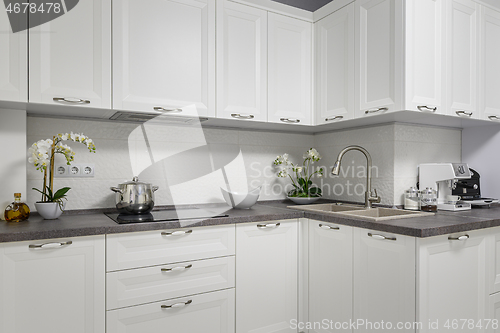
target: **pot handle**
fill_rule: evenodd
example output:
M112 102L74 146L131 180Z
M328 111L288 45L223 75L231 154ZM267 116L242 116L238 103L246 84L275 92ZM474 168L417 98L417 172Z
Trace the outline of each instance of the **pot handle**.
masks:
M159 186L152 186L152 191L154 192L158 190L159 188Z
M110 190L114 191L112 192L117 192L123 194L123 191L120 189L116 187L110 187Z

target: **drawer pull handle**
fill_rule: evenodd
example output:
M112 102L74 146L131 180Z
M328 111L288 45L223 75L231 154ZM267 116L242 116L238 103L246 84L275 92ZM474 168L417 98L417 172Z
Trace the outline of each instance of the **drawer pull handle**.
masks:
M382 108L370 109L365 111L365 114L375 113L384 111L388 111L388 108L386 107L380 107Z
M161 235L164 236L180 236L193 233L192 232L191 228L190 230L179 230L171 232L162 232Z
M488 116L489 119L493 121L497 121L500 120L500 117L495 115L492 115Z
M72 241L68 241L66 242L56 242L40 244L31 244L30 243L29 248L33 249L50 248L59 248L67 245L71 245L72 243Z
M333 117L327 118L325 118L325 120L326 122L331 121L340 120L344 118L344 116L340 115L338 115Z
M454 240L463 241L469 239L469 235L465 234L467 235L463 235L456 237L448 237L448 240Z
M254 115L250 114L247 115L234 113L235 114L231 114L231 117L238 119L253 119L254 117Z
M90 104L90 102L91 101L82 99L76 98L69 98L59 97L55 97L54 96L53 101L60 103L79 104Z
M460 111L456 111L456 114L459 116L464 116L471 117L473 114L473 112L467 112L464 110L458 110Z
M276 228L280 226L280 223L270 223L266 224L257 224L257 228L261 229L272 228Z
M280 118L280 121L288 123L299 123L300 121L300 119L284 118Z
M169 305L161 305L162 310L163 309L176 308L181 308L192 303L192 300L190 300L186 302L176 303Z
M170 268L161 268L161 271L164 272L182 271L186 270L192 267L192 264L190 264L186 266L178 266Z
M177 108L171 109L167 109L163 107L158 106L153 108L155 111L164 112L173 113L177 113L182 112L182 109Z
M417 108L420 112L421 111L436 112L437 111L437 107L433 107L424 105L425 106L417 106Z
M394 237L387 237L382 235L376 234L368 233L368 237L369 236L375 239L381 240L385 240L396 241L396 238Z
M330 230L340 230L340 228L339 227L335 227L327 225L319 224L319 227L323 229Z

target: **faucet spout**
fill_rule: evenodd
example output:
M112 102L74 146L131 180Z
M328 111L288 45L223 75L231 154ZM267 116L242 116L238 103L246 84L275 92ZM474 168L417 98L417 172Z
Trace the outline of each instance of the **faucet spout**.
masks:
M364 148L356 145L352 145L345 148L340 152L334 165L332 169L332 175L339 175L340 169L341 161L343 157L348 151L355 150L359 151L364 154L367 160L366 182L365 201L365 208L372 208L372 202L380 203L381 199L377 194L376 189L374 197L372 194L371 183L372 173L371 175L372 167L372 160L371 156L368 151Z

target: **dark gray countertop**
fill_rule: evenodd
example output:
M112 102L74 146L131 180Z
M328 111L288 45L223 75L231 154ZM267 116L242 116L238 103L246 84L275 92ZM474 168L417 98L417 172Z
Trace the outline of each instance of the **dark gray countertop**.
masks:
M208 219L202 221L160 222L129 224L118 224L103 214L102 210L81 212L66 213L56 220L44 220L39 216L35 215L27 221L16 223L8 223L0 220L0 242L8 242L41 239L47 239L117 233L205 226L301 218L301 217L374 230L417 237L427 237L466 231L500 226L500 205L490 208L480 208L462 212L439 212L434 216L407 218L374 222L365 221L357 219L338 217L324 213L305 212L286 208L294 203L287 201L272 201L268 202L261 202L250 209L244 210L238 210L232 209L227 211L228 217Z

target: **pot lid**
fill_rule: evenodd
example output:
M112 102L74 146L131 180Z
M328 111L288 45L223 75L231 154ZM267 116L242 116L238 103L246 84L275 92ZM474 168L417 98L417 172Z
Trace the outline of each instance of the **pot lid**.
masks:
M437 191L432 189L432 188L427 187L425 190L421 190L420 193L425 195L432 194L436 194L437 192Z
M135 175L131 181L129 181L119 184L122 185L152 185L149 183L145 183L138 180L140 179L136 176Z

